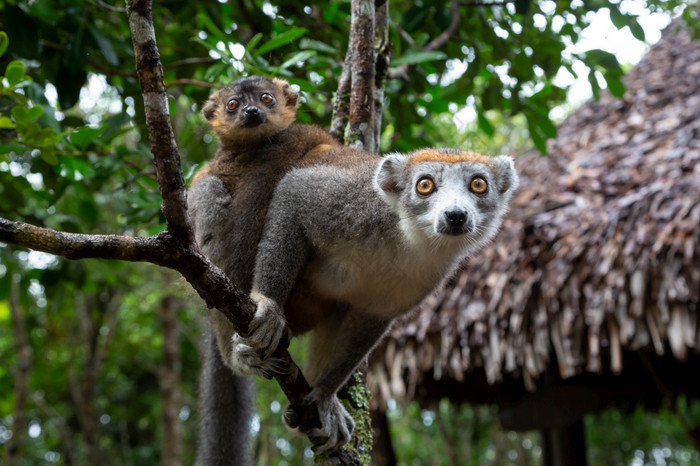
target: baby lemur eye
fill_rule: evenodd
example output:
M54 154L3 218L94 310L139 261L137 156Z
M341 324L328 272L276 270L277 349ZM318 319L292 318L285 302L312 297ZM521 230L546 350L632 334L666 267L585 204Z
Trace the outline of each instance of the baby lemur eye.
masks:
M416 190L419 194L424 195L428 195L432 193L435 189L435 184L432 179L428 177L424 177L419 180L416 185Z
M482 194L486 192L488 186L487 181L480 177L476 177L474 178L473 178L470 184L470 190L475 193L478 194Z
M260 98L261 102L268 104L272 102L273 100L273 98L271 94L267 93L263 93Z
M233 111L238 107L239 103L236 99L230 99L227 103L227 110L229 111Z

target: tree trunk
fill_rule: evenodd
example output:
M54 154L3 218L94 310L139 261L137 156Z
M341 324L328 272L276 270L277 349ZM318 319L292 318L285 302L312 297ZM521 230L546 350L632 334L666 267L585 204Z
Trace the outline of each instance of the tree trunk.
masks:
M162 299L159 316L163 335L163 357L160 375L160 389L162 409L163 431L163 439L161 447L161 466L181 466L181 441L179 415L181 397L179 388L181 369L181 362L179 346L179 335L177 323L177 299L172 296L167 296Z
M23 446L28 425L28 420L26 414L26 404L29 391L29 380L32 352L27 336L24 313L19 303L19 297L18 284L15 280L11 279L9 304L15 343L15 350L17 357L17 367L14 376L14 391L15 397L13 411L13 421L11 426L12 434L5 447L4 463L10 466L18 466L21 462Z
M372 425L374 434L374 442L372 453L372 466L395 466L397 461L392 443L389 424L386 412L374 408L371 412Z

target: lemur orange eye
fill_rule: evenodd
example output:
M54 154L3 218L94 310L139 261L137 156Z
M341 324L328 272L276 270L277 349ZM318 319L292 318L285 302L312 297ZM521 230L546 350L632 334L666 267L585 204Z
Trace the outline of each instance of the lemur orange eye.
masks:
M227 110L229 111L233 111L238 107L239 103L236 99L230 99L227 103Z
M263 93L260 98L261 102L268 104L272 102L273 100L273 98L271 94L267 93Z
M416 190L419 194L424 195L428 195L432 193L435 189L435 184L432 179L428 177L424 177L419 180L416 186Z
M482 194L486 192L488 184L487 185L487 181L480 177L477 177L473 178L470 184L470 190L475 193L478 194Z

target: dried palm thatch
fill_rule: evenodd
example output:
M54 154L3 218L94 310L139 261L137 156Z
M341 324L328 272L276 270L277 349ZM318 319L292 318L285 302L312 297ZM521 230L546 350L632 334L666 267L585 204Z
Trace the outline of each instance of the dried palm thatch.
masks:
M638 66L625 78L626 92L622 100L605 95L573 112L561 126L546 158L532 152L516 162L522 181L500 235L490 247L466 263L463 270L414 314L397 323L373 358L369 380L382 405L389 397L426 399L444 394L444 390L425 389L442 385L471 386L463 401L498 401L495 394L534 388L550 372L562 380L581 374L624 374L626 354L640 350L679 361L700 355L699 303L700 282L700 42L692 41L688 31L674 23ZM478 385L482 395L474 395Z

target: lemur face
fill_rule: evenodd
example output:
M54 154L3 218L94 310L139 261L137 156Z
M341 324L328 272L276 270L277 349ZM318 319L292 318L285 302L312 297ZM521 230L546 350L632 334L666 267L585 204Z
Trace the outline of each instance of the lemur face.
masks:
M491 158L468 152L444 149L438 150L430 149L415 152L407 156L388 155L379 168L375 177L380 194L394 208L401 219L403 230L415 237L415 232L420 232L425 239L450 238L465 239L471 242L479 241L494 234L518 180L511 158L503 156Z
M258 76L254 76L237 80L212 95L203 108L203 114L221 140L226 143L239 144L254 142L268 138L290 125L294 120L298 103L298 96L291 88L287 82L279 79L272 80Z

